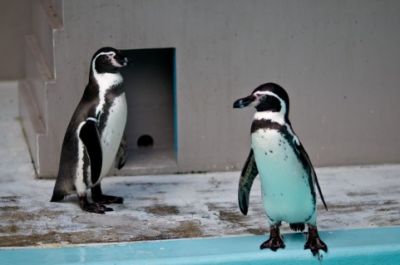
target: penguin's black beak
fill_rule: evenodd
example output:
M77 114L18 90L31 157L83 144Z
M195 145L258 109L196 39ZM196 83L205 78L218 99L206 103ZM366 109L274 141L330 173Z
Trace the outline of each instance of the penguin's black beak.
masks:
M233 108L243 108L249 106L256 98L255 96L251 95L237 100L233 103Z

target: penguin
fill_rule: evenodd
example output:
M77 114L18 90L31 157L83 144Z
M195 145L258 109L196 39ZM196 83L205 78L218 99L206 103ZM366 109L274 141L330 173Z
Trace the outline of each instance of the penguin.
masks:
M68 125L63 141L59 165L59 169L52 196L51 203L60 201L68 194L78 194L80 208L85 211L102 214L113 209L104 205L113 203L122 204L124 198L103 194L100 182L114 164L120 169L125 161L124 154L125 154L123 136L127 118L127 105L122 76L120 72L123 67L127 66L129 60L119 50L109 47L104 47L95 52L91 60L90 67L89 80L82 97ZM90 188L92 201L89 201L87 193Z
M274 251L286 247L280 233L280 226L282 222L289 223L291 230L302 231L308 226L308 235L304 248L310 250L314 256L319 254L319 250L328 251L328 247L319 236L316 222L317 214L315 186L327 211L327 208L317 177L309 157L299 139L293 130L289 118L289 98L287 93L280 85L273 83L266 83L257 87L249 96L236 100L233 105L234 108L243 108L249 106L255 107L256 111L251 126L251 149L240 176L238 194L239 208L243 214L247 216L249 201L249 195L255 176L260 175L263 205L270 227L269 239L261 244L260 249L270 249Z

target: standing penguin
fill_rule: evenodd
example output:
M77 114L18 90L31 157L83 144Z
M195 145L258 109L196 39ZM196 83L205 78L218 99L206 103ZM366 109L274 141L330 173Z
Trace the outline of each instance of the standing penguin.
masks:
M315 186L317 187L324 206L327 208L314 170L308 155L292 128L289 119L289 97L285 90L279 85L272 83L266 83L256 88L251 95L234 102L233 108L241 108L251 105L257 109L251 127L251 140L252 144L250 152L241 174L238 193L239 206L242 213L246 215L248 210L250 190L255 177L259 174L261 179L263 205L270 225L270 238L261 245L261 249L268 248L274 251L285 246L279 230L282 221L289 223L291 229L298 231L303 231L307 223L309 233L304 248L310 249L313 255L319 254L319 250L328 251L327 245L319 238L316 222L316 201Z
M62 147L58 174L51 200L52 202L61 201L67 194L78 193L80 207L87 212L102 213L113 210L103 205L111 203L123 203L123 198L114 196L104 195L101 189L100 181L109 171L114 162L117 153L123 153L121 141L127 118L127 106L122 77L119 70L127 65L128 60L120 51L109 47L99 49L93 56L90 65L89 81L86 87L82 98L73 115L66 131ZM91 189L93 203L88 201L87 194L87 189ZM120 156L117 165L120 169L123 165L124 159Z

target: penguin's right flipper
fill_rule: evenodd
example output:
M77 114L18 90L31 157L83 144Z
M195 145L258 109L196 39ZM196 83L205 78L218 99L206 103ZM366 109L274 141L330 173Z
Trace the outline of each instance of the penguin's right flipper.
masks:
M316 173L311 163L311 161L309 157L302 144L301 143L297 145L297 150L299 150L299 152L300 158L305 168L308 168L310 171L310 173L309 173L312 178L310 185L316 185L318 191L323 204L326 210L328 210L327 204L326 203L322 192L319 183Z
M96 183L99 178L101 173L102 163L102 150L101 145L100 138L97 126L97 120L93 118L88 118L86 122L82 127L79 133L80 138L84 144L89 155L90 160L91 172L91 177L92 183Z
M255 160L253 150L251 149L247 159L241 173L241 176L239 182L238 197L239 207L241 211L244 215L246 215L248 211L249 202L249 198L252 185L255 178L258 174L258 171Z

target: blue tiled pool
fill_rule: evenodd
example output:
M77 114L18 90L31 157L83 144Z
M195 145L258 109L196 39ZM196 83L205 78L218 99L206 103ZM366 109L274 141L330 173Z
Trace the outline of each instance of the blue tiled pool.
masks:
M0 265L51 265L64 264L129 265L137 264L145 265L216 264L230 265L247 264L257 265L262 264L297 265L320 264L318 260L312 256L310 252L303 250L304 238L303 234L284 234L286 249L273 252L266 250L258 250L259 245L267 238L263 236L241 236L199 239L170 240L98 245L72 246L59 248L0 248ZM344 264L349 265L400 265L400 227L358 229L320 232L320 235L329 247L329 253L324 256L321 264L327 265L331 264L338 265Z

